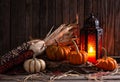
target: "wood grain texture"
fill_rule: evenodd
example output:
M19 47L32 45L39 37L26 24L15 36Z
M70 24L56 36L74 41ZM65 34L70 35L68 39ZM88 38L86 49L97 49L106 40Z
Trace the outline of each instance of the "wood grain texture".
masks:
M77 13L79 17L78 16L79 29L83 28L84 20L84 8L85 4L84 6L84 0L77 0Z
M116 38L114 38L115 40L114 39L115 43L114 47L115 51L115 56L119 56L120 54L120 7L118 7L120 4L120 0L116 0L114 3L114 12L115 10L114 18L115 16L114 21L114 25L115 23L114 27L115 33L114 37Z
M9 23L10 19L10 0L1 0L0 3L0 55L2 55L8 52L9 49L10 51L10 21Z
M63 77L59 79L55 79L54 82L95 82L97 81L93 79L95 78L91 79L88 79L88 75L81 75L79 76L78 74L78 77L76 73L76 76L69 76ZM15 82L19 80L19 81L23 81L25 77L29 76L27 75L0 75L1 79L1 82ZM98 77L103 79L101 80L99 81L108 82L119 82L120 78L120 75L105 75L101 77ZM31 79L26 80L29 82L34 82L32 81L39 82L43 82L43 79L34 78L36 79L31 78ZM43 77L45 80L46 81L46 78L50 77L49 78L52 76L47 76L47 74L45 79L43 75ZM48 82L50 80L48 79L47 79Z
M48 32L51 28L53 25L55 28L56 20L56 0L48 0L48 20L47 21L48 23L47 34Z
M56 13L56 17L54 18L56 18L55 23L56 21L56 27L55 28L62 24L63 22L63 16L62 9L63 11L62 7L63 9L63 4L62 0L57 0L55 1L56 3L56 10L55 8Z
M69 5L70 8L69 15L70 18L69 19L70 23L72 23L76 22L76 18L77 10L77 0L70 0Z
M38 38L43 39L46 35L52 26L55 26L54 30L60 25L63 23L71 23L76 20L76 14L78 14L79 18L79 28L83 28L84 22L84 21L89 15L89 14L93 12L100 22L100 27L103 28L104 32L103 37L103 48L104 46L107 50L110 56L112 55L116 56L120 56L120 10L119 6L120 4L120 0L115 0L117 1L111 0L0 0L0 38L0 52L3 53L4 53L16 47L24 42L29 40L29 36L31 36L34 38Z
M21 44L21 43L25 41L26 37L26 32L25 21L26 23L25 18L25 0L12 0L11 3L11 9L10 13L11 11L10 15L11 13L11 18L10 22L11 26L11 38L10 36L11 40L11 44L10 42L11 46L11 49L16 47Z
M33 26L32 21L32 9L33 11L32 4L33 6L32 1L33 0L26 0L25 9L26 13L25 11L25 15L26 19L25 17L26 24L25 22L26 32L26 41L30 40L29 37L34 37L32 34L32 24Z
M100 20L100 27L103 28L103 48L104 46L107 50L108 49L107 46L107 42L108 44L107 39L107 31L108 33L107 28L107 0L98 0L99 5L98 6L98 16Z
M108 43L107 47L108 49L108 53L110 53L110 55L114 54L114 39L115 41L114 36L115 31L114 28L114 12L115 14L114 7L114 2L116 1L112 0L108 0L107 3L108 3L107 6L108 6L107 11L108 15L107 13L107 27L105 28L108 28L107 33L107 38L108 42L106 43ZM112 6L111 7L111 5L112 5Z
M67 23L71 22L68 20L70 19L69 15L70 9L69 4L70 6L70 1L68 0L63 0L63 10L62 8L63 12L63 23L69 24Z
M43 5L41 5L41 4L40 0L32 0L32 37L35 38L40 38L40 34L42 37L40 30L41 25L40 27L41 23L40 19L41 20L45 21L40 17L42 12L41 13L41 9L42 7L40 6L43 6L44 4L44 3L43 1ZM44 9L42 9L42 10L43 10ZM43 24L44 26L44 23Z
M98 1L101 1L99 0L92 0L92 13L94 13L97 18L98 14L98 10L99 12L98 7Z
M93 9L92 11L92 0L84 0L84 17L85 19L89 17L90 13L92 13Z
M40 2L40 7L39 11L40 17L40 23L39 30L40 36L38 37L42 39L46 36L47 32L46 34L48 26L48 21L47 23L48 19L48 7L47 3L48 5L48 0L39 0Z

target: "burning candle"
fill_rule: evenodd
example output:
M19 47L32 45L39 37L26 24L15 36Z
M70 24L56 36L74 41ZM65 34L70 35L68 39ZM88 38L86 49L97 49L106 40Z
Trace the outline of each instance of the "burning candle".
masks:
M88 61L94 63L96 62L96 53L95 49L92 45L88 45Z

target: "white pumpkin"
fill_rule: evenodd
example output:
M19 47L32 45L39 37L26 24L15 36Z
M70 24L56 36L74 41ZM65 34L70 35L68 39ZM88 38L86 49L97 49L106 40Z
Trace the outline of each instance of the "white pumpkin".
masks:
M29 59L24 62L24 68L27 72L32 73L34 73L42 71L46 68L46 64L44 60L35 58L31 59Z

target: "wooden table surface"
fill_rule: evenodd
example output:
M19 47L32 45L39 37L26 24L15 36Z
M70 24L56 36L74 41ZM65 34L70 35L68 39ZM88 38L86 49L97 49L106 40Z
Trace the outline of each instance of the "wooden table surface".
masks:
M86 67L83 69L82 70L83 66L76 69L75 67L71 68L72 70L67 69L66 68L67 72L61 72L57 71L59 72L54 71L56 72L51 72L49 73L45 71L46 72L42 72L34 74L25 73L21 74L0 74L0 82L120 82L120 65L119 63L118 69L117 69L113 71L102 71L92 72L95 71L92 66L91 68ZM63 65L65 66L61 66L64 64L59 64L57 68L55 67L55 69L54 68L54 67L51 69L55 70L56 69L58 68L60 69L64 69L70 65L65 64ZM82 71L86 71L86 73L86 74L80 72L84 72ZM88 69L89 71L89 73L87 73Z
M53 76L44 76L44 77L39 74L35 74L23 75L2 75L1 73L0 78L0 82L120 82L120 74L119 72L114 74L109 72L101 72L98 74L99 73L87 74L78 74L80 75L76 74L62 74L55 77ZM26 80L24 80L28 77L31 77L29 78Z

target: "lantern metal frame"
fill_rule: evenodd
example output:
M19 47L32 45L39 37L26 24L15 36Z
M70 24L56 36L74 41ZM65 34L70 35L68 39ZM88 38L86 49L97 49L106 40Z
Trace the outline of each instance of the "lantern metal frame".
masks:
M96 39L94 39L95 44L94 42L96 53L95 52L96 56L96 59L101 58L102 54L101 56L102 52L102 43L103 33L103 29L99 27L99 22L97 18L96 19L92 13L89 18L85 20L84 25L84 26L80 31L80 43L81 47L80 45L82 51L83 50L84 50L88 52L88 47L89 39L88 41L89 35L94 36L92 37Z

